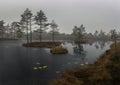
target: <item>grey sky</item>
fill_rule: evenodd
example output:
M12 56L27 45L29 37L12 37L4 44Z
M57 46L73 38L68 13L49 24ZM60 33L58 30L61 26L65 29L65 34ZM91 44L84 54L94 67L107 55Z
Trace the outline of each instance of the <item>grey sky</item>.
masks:
M9 23L13 21L18 21L20 18L20 16L26 8L27 8L31 9L34 14L38 11L42 9L45 13L48 18L48 22L52 22L51 21L53 18L55 21L59 26L60 32L71 33L74 26L75 25L79 26L83 23L86 28L86 31L90 32L94 32L96 28L98 30L100 30L101 29L107 32L108 31L113 28L116 28L119 32L120 30L120 0L0 0L0 20L5 20L6 23Z

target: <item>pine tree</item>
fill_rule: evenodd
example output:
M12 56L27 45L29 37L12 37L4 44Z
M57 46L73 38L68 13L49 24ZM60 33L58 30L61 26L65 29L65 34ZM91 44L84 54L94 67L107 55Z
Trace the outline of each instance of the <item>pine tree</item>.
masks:
M32 15L34 15L30 12L32 11L27 8L21 16L21 23L26 25L27 38L27 43L29 43L29 25L30 27L30 42L32 42L32 36L31 23Z
M35 25L36 23L39 27L39 31L40 35L39 34L40 43L42 39L42 33L45 29L46 31L46 26L50 25L45 23L48 21L47 20L47 18L42 10L41 10L38 12L37 13L34 19L35 21Z
M49 26L53 29L51 30L52 34L52 40L54 43L55 37L55 33L58 32L58 28L57 30L58 25L56 24L54 20L51 20L53 21L49 24L52 26Z

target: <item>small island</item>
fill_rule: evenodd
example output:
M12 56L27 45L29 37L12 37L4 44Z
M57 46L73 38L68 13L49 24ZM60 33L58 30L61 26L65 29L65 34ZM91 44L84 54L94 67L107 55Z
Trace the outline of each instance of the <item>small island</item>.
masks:
M53 54L64 54L68 53L68 50L65 48L61 46L61 42L33 42L31 43L24 43L23 46L28 47L35 47L46 48L50 48L50 52Z
M65 48L61 46L57 46L52 48L51 48L50 52L53 54L64 54L68 53L68 50Z
M61 42L33 42L31 43L24 43L23 46L28 47L34 47L47 48L52 48L58 46L62 45L61 44Z

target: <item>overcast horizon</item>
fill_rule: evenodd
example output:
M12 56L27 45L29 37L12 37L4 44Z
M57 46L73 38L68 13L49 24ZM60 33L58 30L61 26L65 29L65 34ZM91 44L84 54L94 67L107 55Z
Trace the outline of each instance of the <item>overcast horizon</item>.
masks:
M120 0L8 0L0 0L0 20L3 20L7 23L5 24L10 23L13 21L18 21L20 20L20 16L24 11L27 8L29 8L32 12L35 15L37 11L42 10L45 12L47 19L48 17L48 22L51 22L53 19L58 25L59 31L65 33L71 33L75 25L78 26L79 26L82 24L86 27L86 31L94 33L96 29L97 30L101 30L101 29L106 32L107 32L111 29L115 29L120 32L120 24L119 26L120 18Z

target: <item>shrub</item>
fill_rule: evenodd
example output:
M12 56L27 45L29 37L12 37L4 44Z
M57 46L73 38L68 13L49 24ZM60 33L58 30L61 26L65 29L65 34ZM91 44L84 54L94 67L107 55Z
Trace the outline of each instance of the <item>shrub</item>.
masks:
M62 47L63 46L58 46L51 48L50 52L53 54L64 54L68 53L68 50L67 49Z

